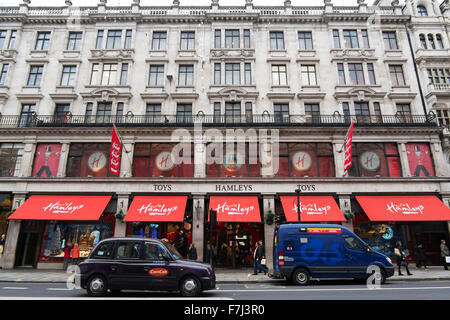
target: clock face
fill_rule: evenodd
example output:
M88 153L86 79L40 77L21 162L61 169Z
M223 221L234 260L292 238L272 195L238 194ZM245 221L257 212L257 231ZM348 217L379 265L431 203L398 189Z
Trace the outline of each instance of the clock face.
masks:
M105 168L107 162L107 158L105 154L101 152L95 152L91 154L88 159L88 166L93 172L97 172Z
M224 164L223 164L226 170L230 172L238 171L242 166L244 164L244 160L243 156L239 153L235 152L231 152L231 153L226 154L224 158Z
M378 155L374 152L370 151L366 151L361 155L360 160L361 166L365 169L369 171L377 171L380 167L380 159Z
M309 170L312 164L312 159L310 155L306 152L302 151L299 151L294 154L292 158L292 163L294 168L299 171L304 171Z
M162 171L167 171L171 170L175 166L175 162L171 153L166 151L162 151L164 152L159 153L156 158L155 160L157 168Z

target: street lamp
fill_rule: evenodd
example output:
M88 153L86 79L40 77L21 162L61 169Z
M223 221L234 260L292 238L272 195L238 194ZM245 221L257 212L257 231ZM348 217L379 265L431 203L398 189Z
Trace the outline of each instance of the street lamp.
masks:
M297 208L298 222L301 223L301 216L300 199L300 195L301 191L300 188L297 188L295 191L295 192L297 196Z

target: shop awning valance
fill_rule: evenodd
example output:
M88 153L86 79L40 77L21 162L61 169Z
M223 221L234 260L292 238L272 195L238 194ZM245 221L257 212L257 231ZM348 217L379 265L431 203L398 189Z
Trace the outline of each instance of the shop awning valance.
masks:
M378 196L355 196L360 205L371 221L446 221L450 220L450 209L440 200L436 196L430 195L389 196L376 195Z
M96 221L100 219L100 217L111 199L111 196L97 196L67 195L33 195L25 201L9 218L13 220L61 220L84 221Z
M127 222L179 222L183 221L185 213L187 198L187 196L135 196L127 213L124 219Z
M339 208L336 202L332 196L304 196L303 194L300 198L300 204L301 222L337 222L346 220ZM280 196L280 197L287 222L298 222L298 203L297 196Z
M209 209L217 212L217 222L261 222L261 218L259 205L257 196L210 196L210 202Z

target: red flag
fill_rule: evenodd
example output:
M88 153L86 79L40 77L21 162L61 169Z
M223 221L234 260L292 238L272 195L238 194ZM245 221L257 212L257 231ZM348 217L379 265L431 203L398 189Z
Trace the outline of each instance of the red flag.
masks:
M348 171L352 165L352 148L353 128L353 122L352 122L348 131L345 138L345 152L344 169L344 173Z
M110 155L109 168L109 172L114 175L119 176L120 172L121 149L122 145L122 144L116 128L114 124L113 127L111 142Z

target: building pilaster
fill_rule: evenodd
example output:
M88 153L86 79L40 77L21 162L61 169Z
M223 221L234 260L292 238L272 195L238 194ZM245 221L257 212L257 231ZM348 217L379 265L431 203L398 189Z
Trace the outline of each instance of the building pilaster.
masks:
M193 195L193 211L192 234L192 242L196 248L198 257L198 260L203 261L204 243L204 237L205 227L204 223L205 219L204 220L205 208L205 195Z

